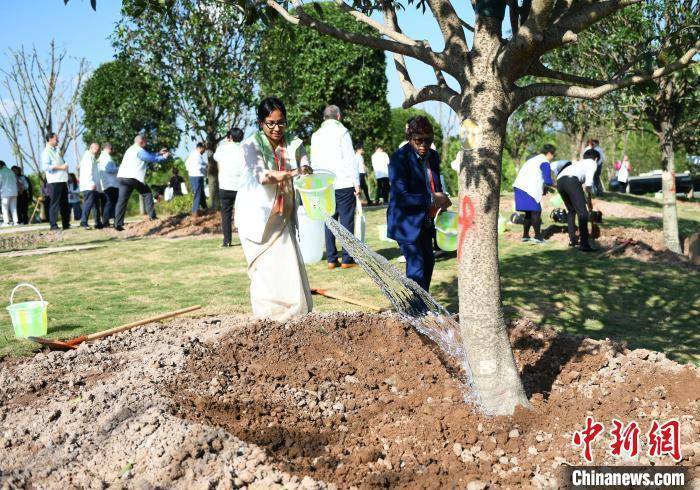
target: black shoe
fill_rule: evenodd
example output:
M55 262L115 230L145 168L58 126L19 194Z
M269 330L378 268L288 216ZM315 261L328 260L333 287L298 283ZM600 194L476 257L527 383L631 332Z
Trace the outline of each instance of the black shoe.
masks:
M124 228L122 226L118 226L114 228L116 229L115 230L119 232L124 231Z
M71 228L71 226L69 225L67 226L65 226L61 229L66 230L67 230Z
M61 229L57 226L51 226L50 229L50 231L58 231Z
M103 229L104 227L104 225L102 224L98 224L93 228L98 229Z
M233 245L229 243L224 243L220 245L221 248L225 248L230 247Z
M588 246L580 246L579 249L579 251L584 252L595 252L599 251L599 249Z
M578 245L578 243L576 242L571 242L571 240L568 244L568 247L577 247Z

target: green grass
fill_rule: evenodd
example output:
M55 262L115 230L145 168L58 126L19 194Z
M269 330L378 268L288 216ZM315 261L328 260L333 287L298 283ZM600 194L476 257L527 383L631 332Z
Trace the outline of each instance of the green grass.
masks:
M204 306L198 315L250 312L245 261L240 245L225 249L218 248L220 237L175 239L157 238L124 240L108 239L99 231L70 230L57 246L69 243L103 243L105 247L86 251L25 257L0 257L0 292L6 299L16 283L26 281L36 284L49 302L49 338L67 338L109 328L155 314L196 304ZM680 361L700 362L700 336L696 328L700 323L700 274L681 269L651 264L625 258L600 259L571 251L554 242L540 247L502 239L499 247L504 305L510 317L527 316L539 323L563 331L599 338L609 337L627 342L633 348L642 347L661 351ZM390 306L373 282L359 269L327 271L324 261L307 267L312 287L318 287L384 307ZM453 253L437 261L430 292L452 311L457 312L457 263ZM378 241L377 225L385 222L385 209L374 208L368 212L367 243L402 270L405 265L394 262L400 254L397 244ZM0 356L28 354L37 347L32 343L14 338L8 315L2 311L0 323ZM314 306L317 311L348 311L359 307L314 295ZM700 229L700 216L694 203L679 206L689 227ZM654 209L655 201L630 196L633 204ZM30 298L24 292L20 300Z

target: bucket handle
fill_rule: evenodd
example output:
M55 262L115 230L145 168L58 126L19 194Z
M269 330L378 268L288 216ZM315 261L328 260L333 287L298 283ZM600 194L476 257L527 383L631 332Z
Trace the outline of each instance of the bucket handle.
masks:
M34 291L39 297L41 302L43 303L44 301L42 296L38 289L33 285L28 283L21 283L17 285L16 285L14 289L12 290L10 298L10 306L14 305L13 301L15 292L21 287L28 287L34 290Z

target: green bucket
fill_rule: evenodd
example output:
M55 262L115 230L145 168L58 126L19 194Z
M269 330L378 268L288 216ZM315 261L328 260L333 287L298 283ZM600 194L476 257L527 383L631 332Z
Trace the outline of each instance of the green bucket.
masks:
M310 219L321 221L325 220L326 216L332 216L335 212L336 206L334 189L333 185L335 181L335 174L325 171L318 171L311 174L297 177L294 184L299 193L307 215Z
M11 318L16 337L21 338L26 338L32 336L39 337L47 335L47 307L48 303L44 301L42 295L35 286L25 283L19 283L12 291L10 299L10 304L7 308ZM41 301L33 301L18 303L14 303L14 293L21 287L28 287L34 290Z
M457 250L458 244L458 213L450 211L439 211L435 218L436 238L439 248L449 252Z

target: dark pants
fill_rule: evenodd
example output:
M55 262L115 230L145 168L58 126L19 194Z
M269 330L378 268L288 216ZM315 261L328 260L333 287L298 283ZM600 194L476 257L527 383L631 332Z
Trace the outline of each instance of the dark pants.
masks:
M426 224L421 230L416 241L411 243L399 243L400 248L406 260L406 276L414 281L426 291L429 291L435 260L433 254L432 239L434 226Z
M82 209L80 201L76 202L69 203L70 211L71 213L72 211L73 220L78 222L81 218L82 214Z
M336 207L336 211L332 218L339 220L340 224L352 233L354 233L354 221L356 205L356 198L354 194L354 188L335 189ZM335 238L331 231L326 226L325 231L325 237L327 261L331 263L338 261L338 251L336 247ZM343 248L342 257L342 263L348 264L353 262L353 258Z
M541 232L541 211L525 211L525 215L523 225L524 229L523 232L523 237L529 237L529 233L531 226L534 230L536 239L542 239Z
M601 177L602 169L602 165L598 165L594 175L593 189L593 195L597 196L601 195L603 191L603 187Z
M204 194L204 177L190 177L189 179L192 190L193 196L193 200L192 211L193 214L199 210L201 205L202 210L207 210L206 198Z
M49 219L51 228L58 228L57 221L60 214L63 229L68 229L70 226L70 207L68 201L68 187L66 182L50 183L51 191L51 198L49 212Z
M100 193L94 190L92 191L83 191L83 205L81 219L81 226L86 227L88 226L88 221L91 213L94 209L94 219L95 227L101 227L102 225L100 218Z
M232 240L232 213L237 193L238 192L229 190L219 189L219 196L221 204L221 215L222 221L223 243L225 245L230 245Z
M29 197L27 192L23 192L18 195L17 200L17 205L18 219L20 224L28 224L29 216L28 210L29 206Z
M618 187L617 189L619 193L626 193L627 186L627 182L618 182Z
M375 195L375 200L378 204L380 197L385 205L387 204L389 199L389 177L383 178L377 178L377 189Z
M366 175L365 173L361 173L359 174L360 178L360 187L366 199L368 205L372 203L370 197L367 182Z
M114 227L119 228L123 227L127 205L132 192L135 189L144 199L146 212L150 219L155 219L156 217L151 189L145 184L133 178L119 178L119 192L115 215Z
M109 226L109 221L115 217L115 210L119 194L119 190L114 187L110 187L104 190L104 195L105 199L104 201L104 205L102 209L102 216L104 226Z
M589 219L589 215L585 196L582 185L576 177L566 176L558 179L557 186L558 191L562 198L567 209L567 220L569 239L572 244L576 244L576 232L575 217L578 216L579 231L580 237L580 246L585 248L589 247L589 237L587 224Z

